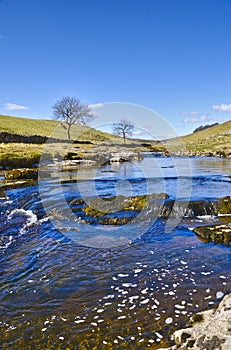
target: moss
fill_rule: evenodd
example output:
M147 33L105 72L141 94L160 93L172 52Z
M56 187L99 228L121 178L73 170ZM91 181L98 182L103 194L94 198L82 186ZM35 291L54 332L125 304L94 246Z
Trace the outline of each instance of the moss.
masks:
M24 154L18 153L10 153L0 154L0 166L5 169L21 167L26 166L30 167L31 166L35 166L39 163L41 155L41 153L35 153L31 154L25 150Z
M147 145L143 147L147 147L150 152L163 152L167 153L167 149L164 145L160 144L153 145L149 144L150 145L146 144L144 145Z
M126 200L126 203L124 207L124 210L142 210L147 203L147 196L144 195L142 196L131 197L130 199Z
M227 197L221 198L218 200L218 212L221 214L231 214L231 197L229 196L225 196Z
M30 179L37 180L38 178L38 170L36 169L31 169L25 168L27 169L13 169L8 171L5 176L6 180L11 180L26 179Z
M151 205L153 200L157 200L162 199L168 197L166 193L159 193L161 194L146 195L127 197L121 195L119 196L115 196L107 198L96 198L88 200L88 205L83 209L85 213L89 216L93 217L98 218L110 213L115 213L123 211L139 211L143 210L146 205ZM107 218L108 221L116 219ZM70 203L73 205L73 201Z
M83 153L78 152L80 153L73 152L69 152L64 156L64 160L82 160L83 158Z
M105 198L97 198L89 200L88 201L88 205L84 208L84 212L89 216L97 218L109 213L114 213L124 209L124 205L125 197L123 196L113 196L115 197Z

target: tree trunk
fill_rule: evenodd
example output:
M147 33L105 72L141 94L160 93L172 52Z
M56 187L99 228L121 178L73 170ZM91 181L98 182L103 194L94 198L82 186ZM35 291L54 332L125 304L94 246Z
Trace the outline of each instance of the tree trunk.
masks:
M70 133L71 129L71 125L69 123L67 131L68 139L70 142L71 140L71 134Z
M126 135L127 134L123 133L123 137L124 143L125 145L126 139Z

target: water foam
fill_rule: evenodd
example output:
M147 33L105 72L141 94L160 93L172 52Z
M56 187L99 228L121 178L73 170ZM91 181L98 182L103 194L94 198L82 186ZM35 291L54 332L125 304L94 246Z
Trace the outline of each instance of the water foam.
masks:
M38 219L36 214L34 214L32 210L19 209L15 209L8 215L7 219L10 220L11 220L13 216L19 214L23 215L27 217L27 221L26 222L19 231L20 235L22 235L26 233L26 229L30 227L31 227L37 223Z

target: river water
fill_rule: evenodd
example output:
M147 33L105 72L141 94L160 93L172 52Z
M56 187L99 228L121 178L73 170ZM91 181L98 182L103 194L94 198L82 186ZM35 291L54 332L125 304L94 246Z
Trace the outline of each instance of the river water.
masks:
M216 306L225 293L231 292L231 248L202 241L189 229L194 226L219 221L211 216L183 218L171 232L165 232L165 219L158 219L149 224L149 229L129 238L129 243L113 245L107 247L82 244L81 238L90 227L74 213L76 220L70 220L63 202L64 197L67 204L75 198L93 196L134 195L165 192L173 199L200 199L213 200L230 194L230 160L214 158L193 158L189 161L185 158L156 158L149 156L139 162L108 165L98 169L82 168L77 172L68 170L62 173L62 197L60 197L60 180L53 169L52 179L41 181L40 187L35 186L7 191L8 199L0 199L0 267L1 271L0 284L1 291L0 302L0 348L5 349L136 349L156 349L171 344L171 333L185 325L193 313ZM101 225L94 225L94 232L102 231ZM126 226L119 228L126 235ZM108 232L113 232L113 228L107 227ZM117 227L114 236L119 232Z

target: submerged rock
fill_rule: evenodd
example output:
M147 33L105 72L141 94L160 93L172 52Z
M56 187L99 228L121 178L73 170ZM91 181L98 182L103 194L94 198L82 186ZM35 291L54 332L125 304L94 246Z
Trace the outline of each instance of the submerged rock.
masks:
M176 331L173 336L174 341L176 345L173 346L167 349L170 350L185 350L189 349L196 350L230 350L231 348L231 294L225 296L221 302L216 310L209 310L193 315L190 320L187 328ZM158 350L164 350L163 348Z

